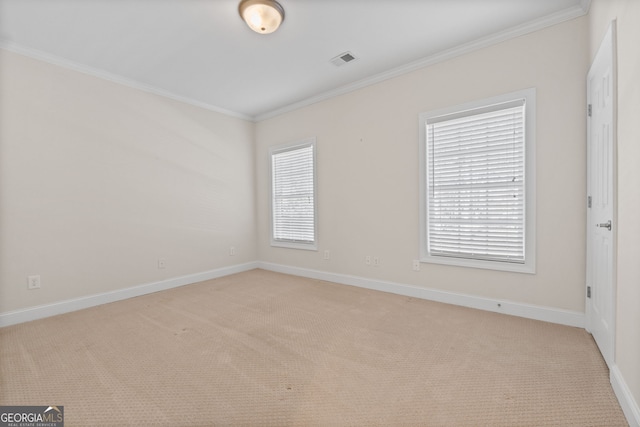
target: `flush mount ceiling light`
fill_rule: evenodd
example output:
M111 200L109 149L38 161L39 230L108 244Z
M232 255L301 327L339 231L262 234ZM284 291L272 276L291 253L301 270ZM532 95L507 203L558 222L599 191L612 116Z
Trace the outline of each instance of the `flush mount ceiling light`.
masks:
M284 9L276 0L242 0L239 5L239 11L240 15L250 28L254 31L261 34L268 34L276 31L284 19Z

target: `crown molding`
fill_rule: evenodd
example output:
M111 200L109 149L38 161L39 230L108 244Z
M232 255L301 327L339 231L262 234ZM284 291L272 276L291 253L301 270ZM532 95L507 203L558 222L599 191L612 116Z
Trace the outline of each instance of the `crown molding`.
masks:
M255 116L254 121L258 122L335 97L349 93L368 86L412 72L417 70L506 41L517 37L535 32L585 15L588 11L591 0L581 0L580 4L548 16L528 22L474 41L440 52L392 69L314 96Z
M592 0L580 0L580 6L584 11L584 12L586 15L589 11Z
M43 52L39 50L19 45L14 42L0 40L0 48L24 56L61 67L67 69L102 79L115 83L187 104L232 117L250 121L254 121L253 117L222 108L186 97L180 96L168 91L111 73L88 66L54 55Z
M579 4L575 6L556 13L494 34L423 58L378 74L357 81L281 107L262 113L253 116L229 110L189 98L177 95L169 91L88 66L34 49L18 45L12 42L0 40L0 48L28 57L126 86L187 104L232 117L250 121L257 122L278 116L294 110L352 92L417 70L506 41L513 38L535 32L554 25L580 17L588 13L590 8L591 0L580 0Z

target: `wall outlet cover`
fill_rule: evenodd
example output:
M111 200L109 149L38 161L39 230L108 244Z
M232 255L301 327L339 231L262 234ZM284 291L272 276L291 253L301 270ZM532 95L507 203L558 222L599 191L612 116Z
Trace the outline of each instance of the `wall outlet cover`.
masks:
M41 288L41 279L40 275L31 275L29 276L28 277L28 289L37 289Z

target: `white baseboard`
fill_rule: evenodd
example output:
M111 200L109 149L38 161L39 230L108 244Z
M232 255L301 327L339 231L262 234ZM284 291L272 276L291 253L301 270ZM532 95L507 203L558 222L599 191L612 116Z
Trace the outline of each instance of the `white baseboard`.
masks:
M624 414L630 427L640 427L640 408L638 404L635 400L624 379L618 367L614 364L610 369L610 379L612 387L620 404Z
M492 299L378 280L264 262L257 261L169 279L109 292L102 293L4 313L0 313L0 327L7 326L52 316L121 300L242 272L257 268L299 276L329 281L336 283L386 292L440 302L511 315L554 323L584 328L585 322L583 313L569 311Z
M241 264L169 279L122 289L58 302L4 313L0 313L0 327L8 326L74 311L121 300L182 286L246 271L258 268L258 263L254 262L249 263Z
M451 304L565 325L584 328L585 318L583 313L479 297L360 277L257 261L207 271L127 288L15 311L0 313L0 327L8 326L87 308L173 288L251 270L256 268L347 285ZM613 365L610 371L610 380L616 396L631 427L640 427L640 409L617 366Z
M585 324L585 318L584 313L539 306L524 304L501 300L497 300L462 294L372 279L289 266L265 262L258 262L258 268L288 274L370 289L423 299L473 308L559 324L583 328Z

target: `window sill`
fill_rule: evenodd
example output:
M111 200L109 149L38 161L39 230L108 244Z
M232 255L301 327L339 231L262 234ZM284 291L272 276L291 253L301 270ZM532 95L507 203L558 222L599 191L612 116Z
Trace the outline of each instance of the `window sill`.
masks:
M495 261L477 260L461 258L441 256L427 256L422 257L420 260L421 263L426 263L446 265L470 268L486 269L490 270L512 272L528 274L535 274L535 264L532 262L522 264L518 263L514 263Z
M271 240L271 247L275 247L306 250L315 251L319 250L316 243L299 243L283 241Z

